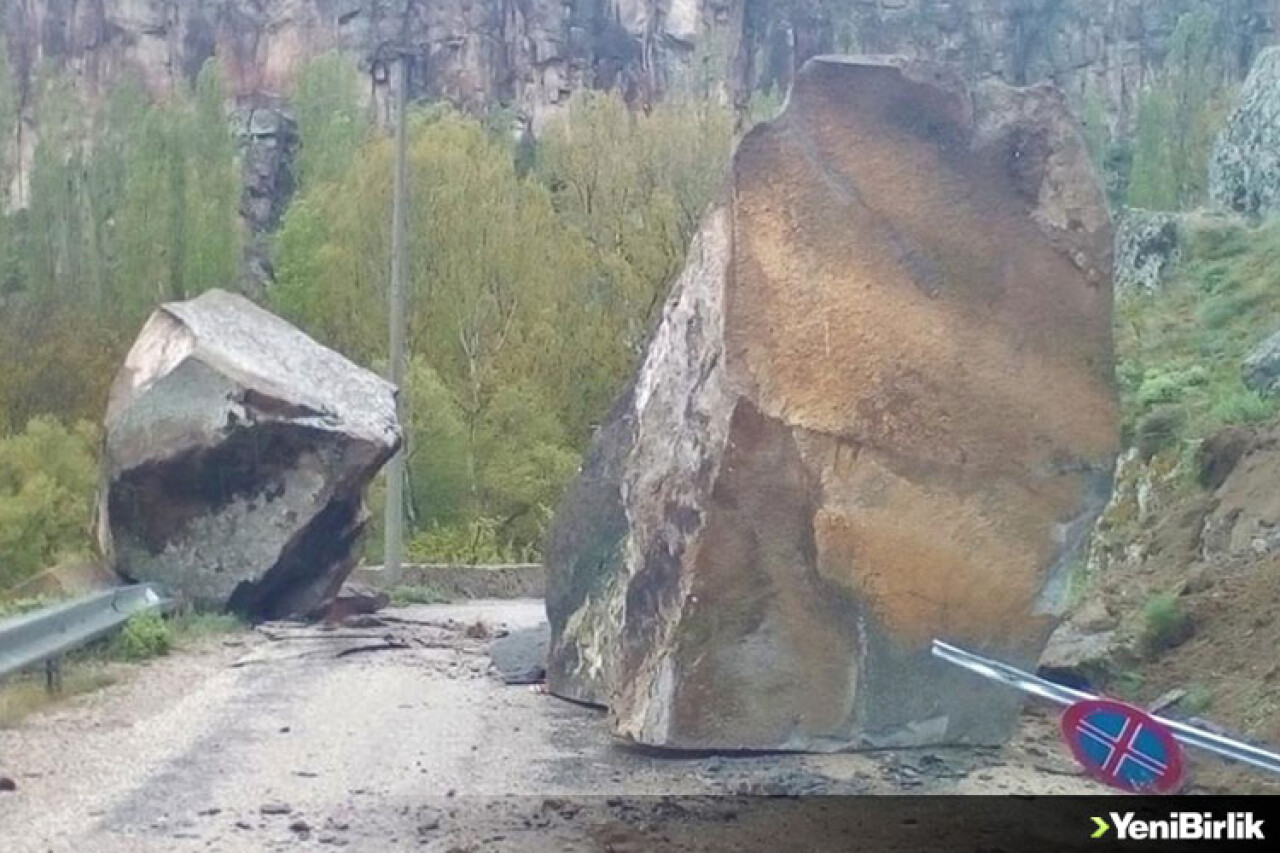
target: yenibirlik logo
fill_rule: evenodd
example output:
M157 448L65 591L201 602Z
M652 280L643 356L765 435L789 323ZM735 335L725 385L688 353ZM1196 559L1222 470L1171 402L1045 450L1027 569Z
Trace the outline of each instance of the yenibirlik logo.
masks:
M1217 818L1210 812L1172 812L1167 819L1138 819L1133 812L1123 814L1112 811L1109 815L1111 823L1100 817L1092 817L1096 828L1091 838L1105 838L1113 830L1116 840L1169 840L1178 841L1217 840L1238 841L1265 840L1262 819L1254 818L1250 812L1230 812L1223 818Z

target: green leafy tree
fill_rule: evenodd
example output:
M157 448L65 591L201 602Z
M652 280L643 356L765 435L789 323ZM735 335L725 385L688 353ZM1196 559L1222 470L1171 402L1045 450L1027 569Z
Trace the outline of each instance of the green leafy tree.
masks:
M1181 16L1174 31L1160 81L1141 96L1138 107L1129 200L1132 206L1156 209L1187 209L1203 202L1207 189L1208 162L1215 138L1227 114L1231 93L1217 68L1216 57L1221 49L1220 9L1215 4L1203 3Z
M341 179L371 131L367 111L360 106L357 73L349 58L332 52L315 58L306 63L297 76L291 100L291 106L302 142L295 165L300 187Z

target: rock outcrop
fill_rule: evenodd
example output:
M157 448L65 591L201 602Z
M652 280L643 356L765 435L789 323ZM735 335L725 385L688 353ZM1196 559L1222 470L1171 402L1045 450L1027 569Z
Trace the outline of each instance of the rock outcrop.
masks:
M800 65L815 55L833 52L893 54L957 64L970 79L1000 79L1018 85L1051 79L1079 104L1098 104L1110 129L1123 139L1131 130L1138 96L1159 74L1180 17L1200 5L1200 0L966 0L866 0L844 3L755 0L248 0L102 0L91 2L7 3L0 15L18 107L6 150L0 150L9 189L6 210L25 208L36 143L40 74L61 70L87 101L99 103L125 75L139 79L158 98L193 80L211 57L221 63L239 111L288 97L300 69L312 58L331 52L344 54L378 116L390 114L387 86L372 86L368 71L379 46L402 43L414 56L413 94L418 99L446 100L474 112L509 108L521 133L540 129L581 88L614 89L638 107L677 92L705 90L739 106L761 91L786 91ZM1275 38L1276 0L1219 0L1209 59L1214 74L1229 80L1243 79L1256 52ZM271 280L257 219L246 216L251 235L243 273L249 293ZM287 201L290 184L267 177L253 164L246 169L247 193L271 186L275 205ZM291 150L285 136L276 136L282 154ZM264 148L250 147L247 156L255 161Z
M1280 213L1280 47L1271 47L1260 54L1241 92L1237 108L1218 138L1210 165L1210 193L1212 201L1223 209L1251 217L1266 217Z
M1280 396L1280 333L1276 333L1263 341L1247 356L1242 366L1242 378L1245 385L1263 397L1271 397Z
M161 306L144 326L112 388L107 412L103 483L99 497L98 536L103 551L119 574L131 580L159 582L171 593L202 606L226 607L258 620L319 613L340 587L356 561L355 547L368 520L362 499L366 485L400 444L393 387L242 297L213 290L193 300Z
M1152 293L1162 288L1165 275L1177 266L1182 256L1182 215L1175 213L1127 208L1116 217L1116 233L1114 287L1117 295L1128 293Z
M259 297L274 279L268 236L280 223L295 187L293 163L299 143L296 121L286 108L268 103L237 108L232 114L232 127L239 151L243 188L239 213L247 226L248 239L244 252L242 291Z
M748 133L735 156L730 185L704 221L634 382L598 436L586 466L555 522L549 549L550 689L561 696L609 706L616 734L639 743L672 748L828 750L889 745L1000 742L1008 735L1020 700L931 659L928 644L936 637L1032 667L1065 603L1067 580L1107 495L1118 439L1111 342L1111 229L1104 197L1061 95L1046 87L1016 89L992 82L971 89L939 66L821 58L806 66L781 117Z
M1209 485L1214 486L1212 507L1205 517L1200 533L1199 557L1206 564L1220 571L1235 559L1265 556L1280 551L1280 495L1275 488L1276 477L1280 469L1280 428L1273 423L1248 429L1234 428L1208 440L1201 454L1201 463L1204 468L1216 462L1214 476Z

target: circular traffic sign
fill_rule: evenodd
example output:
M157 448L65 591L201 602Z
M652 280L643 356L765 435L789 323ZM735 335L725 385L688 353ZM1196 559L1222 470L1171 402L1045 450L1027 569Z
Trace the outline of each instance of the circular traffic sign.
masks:
M1081 701L1069 707L1060 719L1063 735L1074 756L1092 776L1111 786L1134 793L1169 793L1178 789L1182 783L1185 765L1182 748L1168 728L1141 709L1114 700L1099 699Z

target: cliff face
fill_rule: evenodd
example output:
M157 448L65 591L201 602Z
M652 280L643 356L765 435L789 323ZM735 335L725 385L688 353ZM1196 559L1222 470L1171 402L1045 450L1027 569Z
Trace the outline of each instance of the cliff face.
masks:
M709 91L740 106L760 89L787 90L796 69L814 55L832 52L890 54L955 63L971 78L997 77L1016 85L1052 79L1078 105L1086 94L1098 100L1121 133L1129 129L1137 95L1159 72L1179 18L1202 0L487 0L0 0L3 34L17 94L18 119L6 147L11 181L7 208L26 206L26 176L39 131L32 123L37 76L45 69L63 70L86 99L94 100L124 74L136 74L157 98L194 76L211 56L222 62L236 102L236 128L289 124L287 115L257 115L278 110L301 66L311 57L334 50L349 55L380 115L386 112L385 88L372 85L370 57L397 46L414 56L413 95L423 99L446 99L471 110L508 106L535 133L581 87L617 89L638 106L680 90ZM1280 0L1220 0L1213 61L1227 79L1243 80L1258 49L1272 40L1280 12ZM247 145L245 219L254 235L273 227L292 182L286 174L290 135L239 133ZM261 245L255 242L246 261L251 281L269 280Z
M1125 116L1135 96L1162 61L1179 15L1196 6L1197 0L727 0L201 0L8 0L4 5L4 32L12 65L24 93L41 63L69 69L87 92L97 91L127 69L138 71L157 94L196 73L206 58L219 56L239 97L286 92L301 62L319 53L338 48L362 63L381 45L401 43L418 57L417 96L445 98L472 107L500 104L516 107L536 124L578 87L618 87L636 101L660 96L683 85L711 87L740 102L755 88L788 85L794 69L816 53L889 53L959 63L973 77L995 75L1017 85L1051 78L1072 95L1092 86L1116 115ZM1258 48L1272 40L1280 0L1221 0L1217 60L1226 75L1242 80Z

